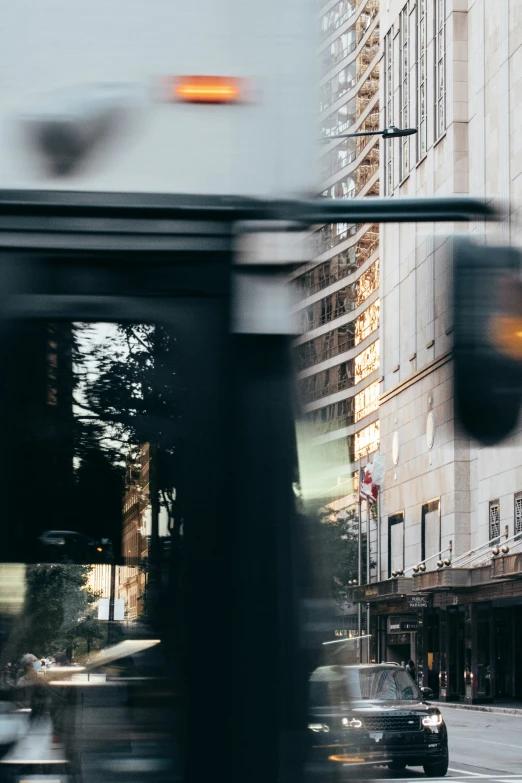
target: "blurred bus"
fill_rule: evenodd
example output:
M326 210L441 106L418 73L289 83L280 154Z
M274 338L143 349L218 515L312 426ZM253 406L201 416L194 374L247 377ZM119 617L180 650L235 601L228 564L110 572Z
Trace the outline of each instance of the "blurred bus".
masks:
M306 225L293 217L290 225L281 200L315 195L314 3L286 0L183 3L172 0L95 0L89 4L8 0L0 33L0 67L3 75L0 114L0 334L3 362L0 414L3 437L0 460L4 486L2 560L23 567L17 610L6 618L0 657L14 666L26 652L86 663L94 651L143 639L144 648L125 647L110 664L71 675L67 667L52 667L36 698L5 686L0 701L9 715L22 704L40 719L20 741L2 748L0 774L7 779L143 780L203 780L220 773L238 780L296 779L301 773L307 669L300 661L298 594L306 574L297 548L294 484L297 472L290 342L293 331L285 281L286 264L302 259L299 231ZM104 598L124 600L125 620L98 620L89 583L103 584ZM93 581L90 568L105 569L103 579Z

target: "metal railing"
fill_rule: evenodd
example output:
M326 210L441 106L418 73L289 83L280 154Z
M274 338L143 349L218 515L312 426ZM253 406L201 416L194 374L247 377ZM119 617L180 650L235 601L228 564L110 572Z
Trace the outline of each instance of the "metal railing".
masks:
M329 87L331 90L331 80L321 91L319 106L319 113L321 114L325 112L338 100L352 90L355 83L354 79L352 84L345 83L342 88L338 88L335 92L330 92L325 88Z
M354 15L355 11L355 7L351 7L346 11L324 30L321 30L321 40L325 40L334 32L340 27L349 19ZM334 6L329 13L332 13Z
M356 167L354 167L354 172L358 171L361 165L368 165L363 162L367 157L370 162L379 165L379 148L374 138L369 137L363 139L357 138L354 150L348 150L341 144L328 152L321 159L322 171L321 169L322 179L325 180L340 171L348 165L356 161L358 157L363 155L364 151L368 147L364 160ZM338 154L344 152L348 153L343 157ZM368 146L373 142L373 147Z
M329 54L328 57L324 57L321 68L321 74L324 76L328 71L332 69L340 62L354 52L357 47L357 41L353 41L345 48L336 54Z
M305 314L306 310L301 314L301 325L304 331L310 331L328 323L332 322L356 309L357 306L355 300L351 300L346 302L342 305L327 311L323 313L319 316L312 319L308 319Z
M348 118L344 121L339 123L335 126L328 127L323 125L321 128L321 133L323 137L328 138L332 136L336 136L344 132L354 124L356 117L355 119L355 112L353 116Z
M354 384L353 375L347 375L346 377L336 383L330 383L321 388L306 389L306 388L301 389L301 395L305 403L310 403L339 392L351 388Z
M450 544L446 547L437 553L429 557L422 560L417 561L414 565L409 566L404 569L400 569L397 575L404 575L408 572L411 571L415 573L424 572L426 571L426 564L432 560L436 558L440 559L442 555L449 552L451 558L445 558L451 560L452 546L452 541Z
M298 350L298 370L301 371L334 357L346 352L355 346L355 338L353 335L352 339L346 341L319 351L315 352L314 355L305 356L303 351L299 356L299 345Z
M367 248L361 248L356 245L355 258L341 270L320 276L315 282L311 282L311 273L308 272L294 280L299 287L301 295L305 298L347 278L356 271L370 258L374 251L368 252ZM356 290L356 307L361 304L377 289L379 281L373 282L363 290L369 279L369 274L373 268L373 263L359 278L352 283ZM312 271L318 274L332 268L335 257L330 261L322 263ZM374 274L378 274L374 269Z
M327 179L335 174L356 160L357 154L355 150L343 157L333 154L338 151L337 147L336 150L332 150L328 155L324 156L323 161L328 162L322 164L321 174L323 179Z
M306 275L296 278L296 282L300 287L300 291L303 297L308 297L321 290L323 290L331 285L348 277L360 267L363 262L359 263L356 260L345 268L341 274L330 274L326 275L312 284L306 284Z
M473 550L461 556L451 563L452 567L457 567L462 568L469 567L471 563L481 558L488 562L494 559L501 554L506 554L513 548L522 543L522 538L520 533L516 533L510 537L507 536L507 527L505 533L490 539L487 543L476 548L472 554ZM504 541L501 547L499 539L504 537ZM491 547L491 552L481 551ZM511 543L511 547L506 546ZM467 557L468 553L471 556Z
M378 329L379 321L376 319L368 324L368 326L341 343L323 349L314 353L313 355L305 356L304 351L299 354L299 348L308 343L305 343L298 346L297 359L299 371L302 371L333 357L337 356L357 346Z
M339 224L336 225L330 224L317 231L317 239L315 245L315 255L320 255L328 250L332 249L350 237L355 235L359 229L355 224L345 224L345 227L339 231Z
M448 568L457 569L475 567L470 564L482 558L483 562L477 565L487 564L494 560L500 555L509 553L511 549L516 547L522 543L522 534L518 532L508 538L507 531L503 534L490 539L481 545L464 553L456 558L452 558L452 542L444 549L438 553L418 562L415 566L410 566L404 570L404 574L411 570L416 573L426 571L426 564L438 557L437 569ZM504 543L500 547L499 538L504 538ZM449 556L443 559L442 555L449 552ZM488 547L491 551L487 552ZM511 543L510 547L506 546Z
M378 93L379 87L379 80L370 75L366 78L363 76L368 72L366 67L358 77L356 75L341 84L331 93L332 85L349 66L348 66L334 76L321 88L320 109L321 113L325 111L340 98L354 89L360 79L363 79L362 83L359 88L352 97L362 100L369 101Z

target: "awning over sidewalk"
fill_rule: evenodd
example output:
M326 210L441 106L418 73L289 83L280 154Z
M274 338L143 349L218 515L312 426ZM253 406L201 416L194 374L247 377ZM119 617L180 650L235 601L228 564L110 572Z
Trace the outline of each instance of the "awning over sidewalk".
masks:
M409 577L398 577L371 584L363 585L353 588L351 599L355 603L369 603L379 601L383 599L402 599L406 596L413 595L414 589L414 580Z

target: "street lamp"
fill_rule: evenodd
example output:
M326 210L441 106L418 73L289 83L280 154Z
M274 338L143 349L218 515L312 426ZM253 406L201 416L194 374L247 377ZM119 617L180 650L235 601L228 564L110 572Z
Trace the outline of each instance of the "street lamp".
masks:
M326 137L320 140L327 142L331 140L347 138L363 137L364 136L381 135L385 139L409 136L417 133L417 128L408 128L402 129L392 125L387 128L374 131L363 131Z

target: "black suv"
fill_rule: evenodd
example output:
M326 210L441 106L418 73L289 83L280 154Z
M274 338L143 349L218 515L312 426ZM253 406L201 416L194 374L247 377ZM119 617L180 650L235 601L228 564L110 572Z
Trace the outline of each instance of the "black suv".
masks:
M386 765L393 770L400 770L408 766L423 766L426 776L437 777L446 775L448 768L448 740L446 727L440 711L423 700L433 693L426 688L421 691L404 669L394 663L350 666L326 666L316 669L310 678L310 702L309 715L310 763L315 767L345 767L361 764Z

